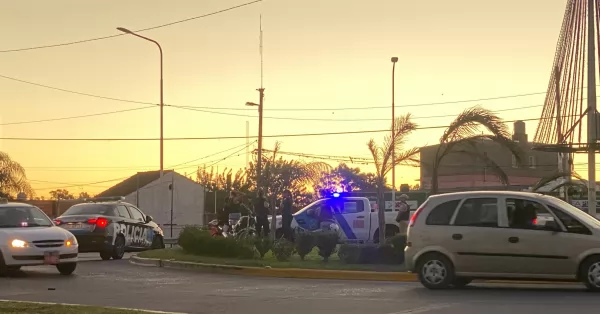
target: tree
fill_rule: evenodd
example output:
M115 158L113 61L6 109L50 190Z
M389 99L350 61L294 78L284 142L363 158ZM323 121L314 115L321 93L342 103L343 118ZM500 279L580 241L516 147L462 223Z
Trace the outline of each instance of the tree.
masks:
M580 175L574 171L568 172L559 172L543 177L530 188L532 192L540 192L541 189L550 185L553 183L557 183L557 179L574 177L579 180L577 181L566 180L561 183L555 185L551 187L552 188L546 192L551 193L556 191L563 187L567 189L569 195L587 196L587 189L588 181L586 180Z
M79 199L87 199L92 197L86 192L80 192L78 198Z
M22 192L31 197L35 194L27 179L25 169L18 163L12 160L9 155L3 152L0 152L0 197L9 197L11 198L18 193Z
M267 187L266 194L279 198L286 189L290 190L294 196L294 204L297 206L303 206L307 204L311 201L311 194L307 189L314 186L318 183L322 173L331 171L331 166L322 162L307 162L295 160L285 160L277 155L282 145L276 141L274 150L270 151L271 155L263 156L263 168L261 172L261 180ZM248 171L249 179L252 183L252 187L256 189L256 161L252 161L249 165Z
M419 148L411 148L404 151L404 146L407 136L417 128L417 125L411 121L411 115L407 114L404 116L396 117L394 122L392 131L394 136L392 142L392 136L388 135L385 136L383 146L378 146L373 138L367 144L373 158L376 170L376 174L378 207L379 239L385 239L385 203L384 199L385 179L386 175L391 171L392 167L402 164L409 165L414 165L418 163L417 155L419 152ZM395 152L394 163L392 160L392 153Z
M323 197L333 192L340 190L342 192L346 192L370 190L374 190L377 188L376 181L376 175L372 173L365 173L361 172L360 168L352 168L344 163L340 163L337 167L328 172L323 173L318 183L314 188L315 192L317 192L320 197Z
M464 111L450 124L441 137L439 145L433 162L431 182L431 194L437 194L439 189L438 180L439 168L445 156L453 154L461 154L478 159L484 162L489 169L497 176L504 185L510 184L508 177L501 167L485 154L479 151L477 145L478 141L489 140L494 142L511 151L519 165L522 159L522 150L518 143L511 139L509 130L503 120L488 110L475 106ZM490 134L480 134L479 127L486 129Z
M59 189L48 192L50 193L51 199L58 200L71 200L76 198L71 194L70 194L68 190L64 189Z

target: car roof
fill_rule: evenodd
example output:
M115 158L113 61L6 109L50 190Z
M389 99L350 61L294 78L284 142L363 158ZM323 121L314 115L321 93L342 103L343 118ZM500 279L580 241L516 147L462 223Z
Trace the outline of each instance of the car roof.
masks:
M31 205L26 203L10 202L6 203L0 203L0 208L5 207L35 207Z
M85 205L97 204L110 205L119 205L117 204L126 205L134 206L131 204L126 202L120 201L102 201L100 202L87 202L75 204L72 206Z
M429 196L432 198L441 198L439 199L448 198L457 198L461 197L465 198L467 197L490 196L516 197L543 198L547 196L539 193L516 191L499 191L492 190L488 191L475 191L457 192L447 193Z

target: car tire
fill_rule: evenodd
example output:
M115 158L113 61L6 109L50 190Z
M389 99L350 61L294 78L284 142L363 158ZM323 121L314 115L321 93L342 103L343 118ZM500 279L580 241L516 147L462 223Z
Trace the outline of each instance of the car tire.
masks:
M74 262L72 263L65 263L57 264L56 267L60 274L66 276L71 275L75 270L77 265L78 264Z
M112 252L108 251L104 251L106 252L100 252L100 256L102 260L110 260L112 256Z
M123 258L125 251L125 238L121 235L117 236L117 237L113 246L112 258L115 260L119 260Z
M439 253L428 253L419 259L416 269L418 273L419 280L424 287L434 290L449 288L455 281L454 267L451 261L445 256Z
M452 287L457 288L463 288L470 284L472 281L472 279L471 278L463 277L456 277L452 283Z
M580 280L584 283L588 290L594 292L600 292L600 256L592 256L584 261L580 266L579 275Z

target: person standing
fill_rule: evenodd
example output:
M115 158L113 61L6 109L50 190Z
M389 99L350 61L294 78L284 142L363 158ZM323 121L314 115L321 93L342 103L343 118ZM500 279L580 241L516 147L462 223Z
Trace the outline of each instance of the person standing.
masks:
M405 235L407 234L408 223L410 216L410 207L407 202L409 198L406 194L402 194L400 197L400 207L395 221L399 223L400 234Z
M257 197L253 205L256 217L256 222L255 226L256 228L256 232L258 236L268 236L270 231L269 227L268 214L268 204L262 190L259 190Z
M282 209L282 221L283 235L288 241L292 241L292 233L291 224L293 219L292 212L293 203L291 191L285 190L283 194Z

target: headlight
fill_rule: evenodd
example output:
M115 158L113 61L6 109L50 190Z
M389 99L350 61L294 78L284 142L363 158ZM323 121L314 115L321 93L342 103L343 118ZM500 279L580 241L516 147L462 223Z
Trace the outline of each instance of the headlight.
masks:
M75 237L71 237L65 241L65 246L68 247L75 246L73 245L78 245L77 239Z
M17 239L13 239L11 243L11 247L16 248L23 248L28 247L28 246L27 242Z

